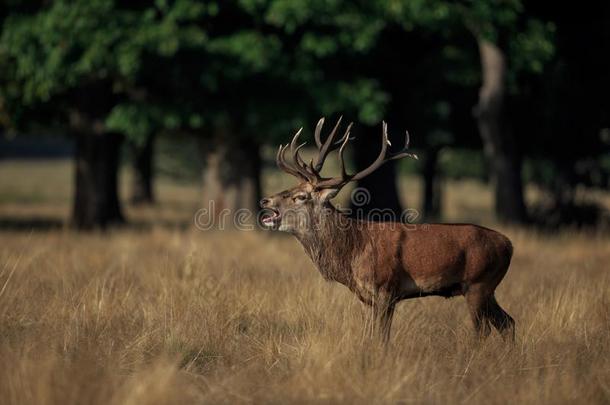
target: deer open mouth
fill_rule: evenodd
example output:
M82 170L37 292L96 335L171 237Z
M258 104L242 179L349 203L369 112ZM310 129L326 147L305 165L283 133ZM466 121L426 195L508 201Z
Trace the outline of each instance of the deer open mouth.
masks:
M277 225L278 223L281 219L281 215L279 211L277 209L273 208L266 208L266 212L263 215L261 219L261 223L265 226L271 227Z

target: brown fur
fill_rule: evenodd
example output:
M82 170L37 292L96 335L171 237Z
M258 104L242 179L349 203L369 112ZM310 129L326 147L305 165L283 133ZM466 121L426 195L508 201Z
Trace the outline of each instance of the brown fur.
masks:
M504 235L486 228L469 224L437 224L411 225L383 222L368 222L348 218L333 207L328 200L337 193L327 190L319 190L312 184L305 182L298 186L260 201L262 207L277 211L280 216L274 227L294 234L325 279L339 282L354 292L363 303L372 307L377 330L386 342L389 336L394 307L400 300L432 295L448 297L464 294L477 334L482 338L490 334L490 324L507 337L514 338L514 321L498 304L493 293L508 270L512 254L512 244Z

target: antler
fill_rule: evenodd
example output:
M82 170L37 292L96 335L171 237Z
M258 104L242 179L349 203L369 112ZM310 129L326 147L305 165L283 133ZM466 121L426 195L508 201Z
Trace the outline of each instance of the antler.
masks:
M290 174L309 182L315 183L320 179L315 172L309 170L307 166L300 156L298 151L306 144L304 143L297 146L298 139L302 132L302 128L300 128L294 136L290 144L282 146L281 144L276 156L277 164L281 169ZM285 154L289 147L292 155L292 163L288 163L286 160Z
M309 165L300 158L299 151L306 143L303 143L297 146L298 139L302 132L302 128L296 133L289 145L280 146L276 158L278 166L286 172L311 183L320 188L339 188L351 181L360 180L373 172L386 162L407 157L417 159L417 155L407 152L409 144L409 134L407 130L405 137L405 146L397 153L387 156L388 146L391 146L387 132L387 124L384 120L382 127L382 143L380 153L375 161L365 169L352 175L347 174L345 167L344 150L351 139L350 133L353 122L348 125L344 134L337 142L333 142L343 117L340 117L330 134L323 144L320 138L321 129L324 123L324 118L319 119L314 134L314 138L319 151L314 165L313 158ZM339 152L341 172L341 176L332 178L321 178L320 173L328 153L337 147L340 144ZM289 146L292 154L292 164L287 163L285 159L285 153Z
M336 148L337 145L341 145L344 141L344 140L349 138L349 131L353 123L350 123L344 135L340 140L333 144L333 140L337 130L342 120L342 116L340 116L332 131L324 143L321 142L320 133L325 120L323 116L317 123L314 135L315 142L319 150L315 165L312 165L311 169L315 170L318 174L321 170L325 160L329 152Z
M370 174L386 162L407 157L418 159L417 155L407 152L410 140L408 131L406 131L405 138L405 145L400 151L387 157L386 158L387 146L392 146L388 138L387 129L387 124L384 120L383 124L382 135L382 149L377 159L367 168L357 173L351 177L350 181L359 180Z
M387 157L388 146L391 146L387 132L387 124L384 120L382 127L382 141L381 150L376 160L365 169L352 175L347 175L345 168L344 156L343 152L350 138L346 137L343 142L339 151L340 162L341 166L341 177L325 179L317 183L317 187L324 188L335 188L344 186L347 182L359 180L367 176L376 170L385 163L392 160L400 159L406 157L417 159L417 155L407 152L409 144L409 134L407 130L405 137L405 146L398 152Z

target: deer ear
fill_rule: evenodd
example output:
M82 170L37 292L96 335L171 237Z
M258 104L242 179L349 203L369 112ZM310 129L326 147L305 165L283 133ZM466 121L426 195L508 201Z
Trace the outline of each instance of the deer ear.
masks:
M339 190L340 189L330 188L324 188L326 189L321 189L317 192L319 196L322 201L327 201L333 198L338 194Z

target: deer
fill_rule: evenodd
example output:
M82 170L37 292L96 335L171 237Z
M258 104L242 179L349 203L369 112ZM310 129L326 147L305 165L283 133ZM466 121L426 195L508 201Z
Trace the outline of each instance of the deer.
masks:
M320 137L325 118L321 118L315 127L314 138L317 148L317 157L308 163L300 156L300 149L307 144L298 142L303 128L298 130L289 144L279 146L276 157L277 167L300 180L296 186L262 199L260 222L265 228L289 233L295 237L325 280L339 282L353 292L362 303L371 308L374 332L385 344L389 340L393 315L398 301L428 296L438 296L449 298L461 295L465 298L476 336L482 340L490 334L492 325L505 339L514 341L515 321L497 302L494 292L508 270L513 252L511 241L499 232L473 224L415 224L371 221L347 215L330 202L346 184L359 180L372 173L386 162L407 157L417 159L417 155L408 151L409 135L407 130L404 147L400 151L388 155L389 142L386 122L382 123L380 154L369 166L354 174L347 174L343 153L350 140L351 122L347 127L342 137L335 140L341 121L341 117L323 143ZM341 174L336 177L323 177L320 172L329 153L338 148Z

